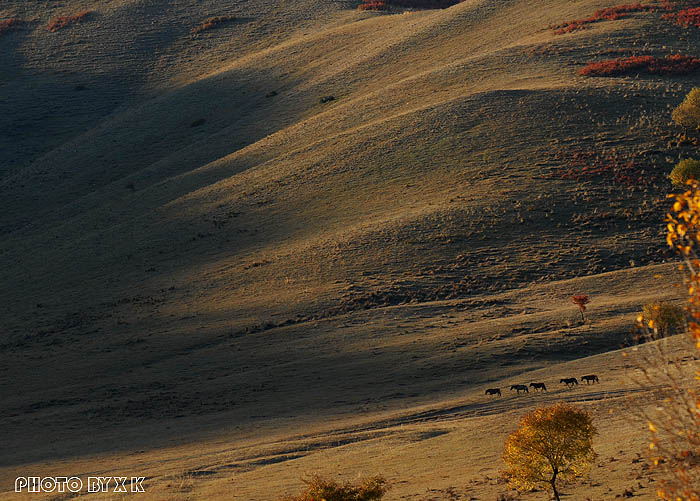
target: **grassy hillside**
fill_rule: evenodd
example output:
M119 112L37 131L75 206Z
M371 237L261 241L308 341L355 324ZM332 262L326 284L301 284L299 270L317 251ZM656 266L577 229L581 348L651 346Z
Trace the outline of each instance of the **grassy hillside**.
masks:
M321 426L415 407L437 405L519 375L621 347L641 304L660 298L679 299L680 291L660 286L656 274L678 282L663 236L670 170L677 157L695 149L670 122L670 111L697 82L697 74L590 77L577 73L587 63L616 57L697 53L700 31L660 19L660 13L647 10L558 35L555 27L615 4L608 1L467 0L443 10L357 11L358 2L289 1L224 3L210 0L67 2L58 5L10 0L0 8L0 19L23 20L0 34L0 200L0 275L3 411L2 485L24 463L108 459L111 454L147 450L155 476L173 443L193 453L207 440L241 443L271 433L287 437L312 421ZM591 294L590 324L580 325L570 295ZM89 11L82 19L54 32L46 29L54 18ZM262 486L248 489L241 499L268 499ZM215 16L226 18L208 30L192 31ZM426 478L404 493L415 495L431 482ZM299 477L291 470L280 482Z

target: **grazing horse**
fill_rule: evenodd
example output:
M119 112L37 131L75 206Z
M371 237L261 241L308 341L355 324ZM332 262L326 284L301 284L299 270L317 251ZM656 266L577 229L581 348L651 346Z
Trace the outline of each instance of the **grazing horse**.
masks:
M577 379L575 378L562 378L559 383L563 383L567 385L567 387L571 388L575 385L579 384Z
M501 392L499 388L490 388L485 391L485 395L498 395L499 397L502 396Z
M521 391L525 391L527 393L529 393L528 387L526 385L516 384L515 385L511 385L510 390L517 390L518 395Z
M540 389L544 391L547 391L546 385L543 383L532 383L528 386L532 387L537 391Z
M595 383L599 383L599 378L595 375L586 375L581 377L581 381L586 381L587 384Z

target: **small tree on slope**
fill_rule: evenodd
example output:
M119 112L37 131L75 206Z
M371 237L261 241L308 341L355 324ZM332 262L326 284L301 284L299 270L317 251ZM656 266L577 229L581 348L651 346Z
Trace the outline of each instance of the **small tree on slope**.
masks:
M586 321L585 320L584 313L587 305L590 301L589 295L577 294L571 297L572 302L577 305L580 311L582 318L582 322Z
M556 500L560 500L557 484L558 479L572 480L585 476L595 455L592 446L592 439L596 431L588 412L566 404L560 404L556 406L537 409L522 418L519 428L509 436L505 444L503 459L507 466L504 475L516 489L527 490L537 487L550 487Z

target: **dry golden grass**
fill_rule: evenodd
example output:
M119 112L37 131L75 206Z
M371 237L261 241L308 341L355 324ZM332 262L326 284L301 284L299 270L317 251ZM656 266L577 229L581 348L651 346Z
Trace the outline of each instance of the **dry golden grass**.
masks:
M498 494L508 489L495 481L503 439L530 402L514 395L484 404L483 389L527 379L552 381L596 371L605 380L615 381L623 362L604 354L626 342L632 321L643 303L677 299L677 289L659 289L653 275L675 273L658 234L670 184L621 184L607 171L576 181L556 175L575 151L614 150L621 163L632 156L654 172L670 168L666 161L692 149L667 122L692 85L682 78L586 79L575 74L580 62L636 54L640 47L656 56L690 51L700 35L673 25L649 25L642 16L597 24L589 30L558 37L547 28L607 6L601 1L468 0L448 9L376 16L337 2L250 2L225 9L216 0L147 3L125 0L98 6L94 22L68 31L23 30L4 38L0 59L6 108L0 120L0 200L1 294L3 418L1 487L22 471L144 471L153 499L217 499L234 494L247 501L296 491L301 476L318 471L354 481L358 474L383 473L395 487L386 499ZM593 468L620 492L637 472L632 453L637 436L611 408L637 389L612 383L579 391L599 415L607 458L625 451L625 469ZM77 0L43 10L10 0L3 16L42 20L94 7ZM236 27L191 37L192 25L219 16L236 17ZM569 297L583 291L591 296L584 325ZM539 399L566 400L579 396L560 387ZM192 475L192 490L179 490L175 476L198 471ZM53 440L21 446L39 430ZM589 487L599 500L611 495L603 484ZM466 440L474 444L471 463L464 460Z

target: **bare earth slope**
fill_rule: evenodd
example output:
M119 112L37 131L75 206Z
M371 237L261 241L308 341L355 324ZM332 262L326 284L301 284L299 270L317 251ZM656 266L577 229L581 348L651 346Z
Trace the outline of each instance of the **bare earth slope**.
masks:
M27 2L5 1L0 18L21 17L32 22L0 35L0 490L9 494L12 479L30 466L32 470L85 473L102 460L102 472L118 464L145 469L152 489L164 497L271 499L316 467L347 476L381 470L389 442L338 439L353 442L353 454L378 458L373 464L346 455L335 464L310 454L337 433L374 437L385 415L423 412L479 400L485 386L503 384L529 371L557 380L568 365L556 365L620 348L642 303L682 297L678 290L661 284L679 280L662 241L671 148L670 110L696 82L697 77L584 78L575 72L585 62L615 55L694 53L700 33L661 22L651 12L593 25L589 30L556 36L549 26L588 15L609 1L469 0L448 9L386 14L355 11L356 2L68 1L59 7ZM609 170L576 181L566 174L572 158L591 151L617 156L635 167L623 176ZM428 499L427 489L458 485L423 473L418 459L406 462L405 481L389 498ZM493 442L480 444L486 469L493 474L507 423L518 419L521 400L508 399ZM453 417L464 438L502 409ZM91 8L86 20L54 33L45 30L50 18ZM263 455L267 435L284 442L315 433L304 454L286 446ZM580 292L592 295L590 324L580 324L568 296ZM191 29L213 15L231 18L218 28L193 34ZM622 398L611 379L595 399ZM211 470L222 453L237 457L232 467ZM438 440L423 426L405 433L413 438ZM387 474L402 483L401 461ZM587 371L602 367L600 359L580 363ZM607 420L605 433L614 434L616 418ZM437 450L456 445L443 436ZM623 469L615 483L635 477ZM124 456L137 452L143 456L124 464ZM225 488L234 480L238 494Z

